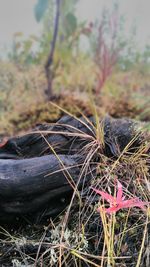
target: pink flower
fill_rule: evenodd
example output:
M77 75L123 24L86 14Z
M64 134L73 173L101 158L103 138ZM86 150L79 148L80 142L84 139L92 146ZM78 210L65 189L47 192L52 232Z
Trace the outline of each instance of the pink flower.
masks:
M145 210L145 206L149 204L149 202L146 202L140 201L137 197L126 200L125 199L124 201L125 197L123 197L123 194L122 185L119 181L117 181L117 185L118 189L117 195L118 196L114 197L107 193L96 189L95 188L91 188L98 194L101 195L103 199L110 203L110 207L104 210L108 213L116 212L117 211L124 208L138 207L144 210ZM100 209L101 208L98 208L98 212Z

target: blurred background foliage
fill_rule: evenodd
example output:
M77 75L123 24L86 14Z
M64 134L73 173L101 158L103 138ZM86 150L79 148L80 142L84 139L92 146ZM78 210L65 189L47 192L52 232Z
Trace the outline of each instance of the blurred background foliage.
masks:
M117 117L124 116L146 120L150 120L150 109L149 105L150 97L150 83L149 79L150 67L150 47L148 43L143 50L139 50L135 40L135 36L138 29L135 26L128 37L124 34L125 18L120 14L119 5L115 3L112 8L104 8L101 12L101 16L99 20L89 22L85 21L80 21L76 13L76 6L79 0L62 0L60 10L60 19L58 35L52 68L54 73L53 82L54 93L58 96L75 95L84 100L89 98L89 94L93 94L97 102L105 112ZM37 21L42 24L42 31L40 37L32 35L25 39L23 32L15 33L13 37L13 43L8 55L8 60L0 60L0 116L2 128L1 133L6 132L13 132L12 120L14 121L22 111L26 112L31 107L36 109L37 103L42 104L45 100L44 91L46 87L46 80L44 70L44 66L50 50L54 27L56 7L56 1L52 0L37 0L34 11L35 16Z

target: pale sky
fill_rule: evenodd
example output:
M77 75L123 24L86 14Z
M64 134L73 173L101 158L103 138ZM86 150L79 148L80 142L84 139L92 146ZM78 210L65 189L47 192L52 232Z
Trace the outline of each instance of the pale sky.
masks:
M12 40L12 37L15 32L21 31L27 36L31 34L35 34L36 35L40 33L41 26L36 21L34 16L33 7L37 0L0 0L0 47L9 46ZM136 21L138 29L137 37L137 41L141 47L147 42L150 41L150 0L118 0L120 7L121 13L125 14L126 20L126 34L130 31L132 25ZM80 19L88 19L89 21L99 17L103 6L107 6L111 7L114 1L112 0L80 0L78 6L77 13Z

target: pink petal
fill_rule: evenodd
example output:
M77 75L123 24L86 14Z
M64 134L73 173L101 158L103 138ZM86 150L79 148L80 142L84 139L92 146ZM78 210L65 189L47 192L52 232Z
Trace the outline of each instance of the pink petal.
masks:
M121 202L122 200L123 190L122 189L122 185L118 180L117 182L118 191L117 194L117 203Z
M123 208L124 207L131 207L137 203L139 203L139 202L138 198L133 198L126 200L122 201Z
M142 209L145 209L145 206L148 205L148 202L145 202L141 201L137 198L131 198L131 199L124 201L123 201L121 205L122 205L122 209L123 208L138 207Z
M106 209L105 208L105 212L110 213L116 212L122 208L119 206L114 207L116 206L114 206Z
M92 188L96 193L101 195L103 199L104 199L108 202L111 203L115 203L116 201L116 199L112 196L109 194L102 191L98 190L94 188Z

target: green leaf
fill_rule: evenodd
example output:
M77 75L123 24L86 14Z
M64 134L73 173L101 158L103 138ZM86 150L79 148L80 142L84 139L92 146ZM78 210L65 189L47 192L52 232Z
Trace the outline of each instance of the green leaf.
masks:
M35 6L34 11L35 17L38 23L40 20L41 20L45 13L48 7L49 1L50 0L38 0L37 4Z
M69 13L65 16L64 21L65 31L67 35L68 36L75 32L77 28L77 20L76 16L72 13Z
M69 0L71 1L66 0L62 0L61 5L61 9L64 16L65 16L69 13L70 13L74 12L76 5L78 1L79 0Z

